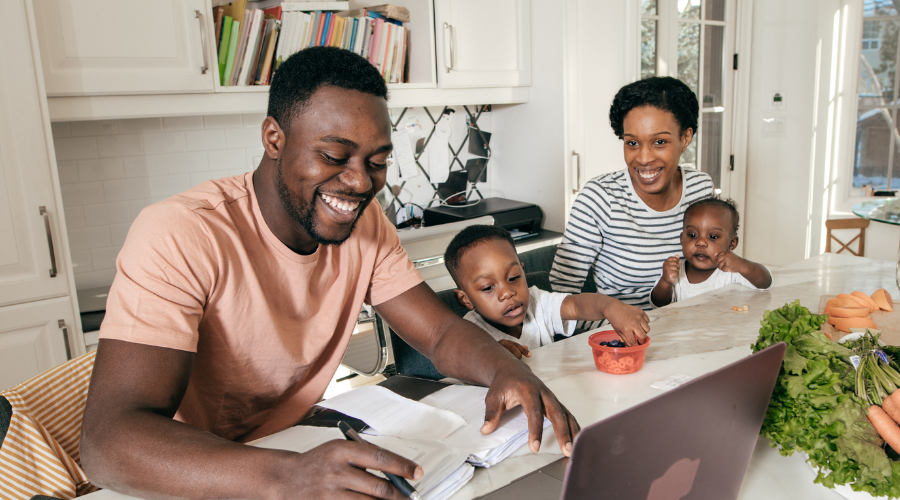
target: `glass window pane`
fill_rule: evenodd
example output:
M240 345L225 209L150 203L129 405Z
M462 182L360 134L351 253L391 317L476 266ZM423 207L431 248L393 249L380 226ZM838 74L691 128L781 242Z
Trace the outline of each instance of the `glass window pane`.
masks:
M896 19L886 21L864 21L863 34L860 63L860 73L858 86L859 106L876 106L883 105L897 98L893 97L895 85L898 38L900 31L900 23Z
M894 128L889 126L893 119L891 111L884 108L875 108L873 109L860 109L858 113L855 156L853 174L853 187L858 188L868 185L878 188L887 187L887 175L891 137L890 131Z
M657 15L657 0L642 0L641 4L642 14L645 15Z
M723 58L725 39L725 26L704 26L706 31L704 39L703 60L703 95L700 104L702 108L718 107L724 105L723 94Z
M893 0L864 0L863 12L865 17L880 16L897 15L898 13Z
M713 184L716 188L721 187L722 149L722 129L724 112L707 112L701 114L700 132L703 136L700 166L703 171L711 176Z
M680 23L678 35L678 57L677 70L678 78L688 85L695 94L699 94L700 56L700 25L696 24Z
M705 20L721 21L725 21L725 16L726 0L707 0L705 8Z
M678 0L678 7L679 17L686 19L700 19L701 4L701 0Z
M642 20L641 41L641 79L651 77L656 75L657 61L657 21L652 19Z

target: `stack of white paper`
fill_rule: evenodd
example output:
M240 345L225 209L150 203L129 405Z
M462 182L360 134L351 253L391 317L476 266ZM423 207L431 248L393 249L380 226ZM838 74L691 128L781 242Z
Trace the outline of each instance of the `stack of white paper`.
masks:
M473 477L474 467L465 462L467 454L448 447L440 442L399 438L387 436L370 436L365 439L373 444L393 452L417 463L422 467L424 474L419 480L411 480L410 484L418 491L423 500L443 500L455 493ZM343 434L335 428L296 426L249 444L257 447L286 450L303 453L332 440L345 440ZM375 474L384 477L379 471L369 471Z

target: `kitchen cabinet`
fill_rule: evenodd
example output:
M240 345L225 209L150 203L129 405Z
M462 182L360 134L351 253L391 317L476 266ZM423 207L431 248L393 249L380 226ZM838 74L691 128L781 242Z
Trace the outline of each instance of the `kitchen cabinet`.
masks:
M113 7L101 0L36 0L43 72L47 81L51 121L61 121L266 112L269 86L220 86L214 70L200 75L200 68L217 59L214 43L211 3L200 0L154 0L150 2L115 2ZM528 102L531 79L530 0L493 0L489 2L450 0L396 0L392 3L410 10L410 21L403 24L410 30L409 83L389 84L391 107L435 106L470 104L504 104ZM161 10L167 14L159 19L164 29L148 28L152 23L136 21L117 26L114 39L104 25L113 24L109 13L114 8L117 19L140 19L144 11L159 18ZM350 0L351 10L380 3L374 0ZM441 53L446 49L454 70L446 71ZM436 17L448 23L449 29L435 28ZM440 37L447 32L447 46Z
M77 306L71 292L74 286L56 168L42 79L34 63L37 57L32 5L26 0L0 0L6 23L0 34L0 75L16 75L16 78L0 78L0 171L0 262L0 390L11 381L18 382L67 360L66 352L80 355L83 351L83 341L78 340ZM72 343L60 333L62 329L72 337Z
M206 0L142 0L138 2L111 2L104 0L35 0L34 5L36 15L42 65L48 96L77 95L213 92L215 69L206 41L210 39L209 11Z
M476 87L508 87L527 86L531 84L530 0L496 0L488 2L480 0L435 0L435 20L437 65L439 85L443 88Z

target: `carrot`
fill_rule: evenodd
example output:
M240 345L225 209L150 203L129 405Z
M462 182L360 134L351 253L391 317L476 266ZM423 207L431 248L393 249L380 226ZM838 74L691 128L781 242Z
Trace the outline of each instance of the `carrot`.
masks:
M868 408L867 417L877 432L885 442L895 450L900 449L900 426L888 416L882 408L876 405L873 405Z
M883 399L881 407L896 423L900 423L900 405L899 407L895 398L900 397L900 389L897 389L890 395Z

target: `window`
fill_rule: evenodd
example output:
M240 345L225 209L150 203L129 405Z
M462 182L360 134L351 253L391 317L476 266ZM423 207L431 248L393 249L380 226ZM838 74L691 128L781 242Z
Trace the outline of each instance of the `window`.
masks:
M900 131L897 124L900 95L897 84L898 40L900 33L900 18L892 0L864 0L863 5L864 18L860 59L860 67L857 91L858 107L856 125L856 136L852 185L855 189L867 186L890 189L900 187Z
M734 0L641 0L641 77L659 76L673 76L685 82L697 94L700 105L699 132L681 158L682 164L700 169L711 176L716 187L722 186L723 169L727 169L730 152L730 136L732 60L734 37Z

